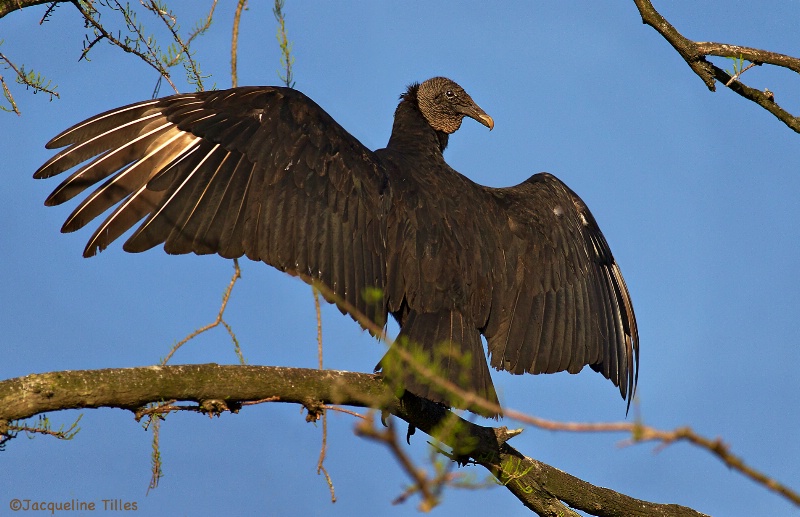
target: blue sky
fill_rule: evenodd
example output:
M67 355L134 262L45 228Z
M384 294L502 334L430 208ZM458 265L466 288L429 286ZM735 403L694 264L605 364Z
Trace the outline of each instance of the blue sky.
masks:
M496 121L493 132L468 120L452 138L445 157L454 168L478 182L494 186L513 185L542 170L555 174L587 201L607 238L631 290L641 336L641 363L637 409L648 424L668 429L688 425L710 437L720 436L751 465L800 490L799 344L800 256L797 193L800 188L800 137L762 110L724 89L712 95L662 38L642 23L632 2L477 3L289 2L287 27L294 46L296 85L371 149L386 145L397 97L408 83L443 74L459 82ZM90 62L78 62L84 26L72 7L64 5L42 26L37 24L45 7L16 12L0 21L3 54L57 82L61 100L15 91L23 115L0 114L0 153L3 165L0 306L1 379L54 370L136 366L156 363L179 338L213 319L233 267L218 257L168 256L158 250L130 256L116 245L92 260L80 258L90 230L64 236L57 232L72 207L45 208L42 201L58 182L31 180L32 172L52 154L43 144L66 127L101 111L151 96L156 74L132 57L102 44L93 49ZM324 478L315 475L321 428L306 423L297 406L272 403L213 420L195 415L170 415L162 427L161 448L166 476L148 496L151 437L128 413L117 410L83 410L80 434L71 442L17 439L1 455L2 514L11 498L136 501L141 514L403 515L415 512L416 502L390 505L408 481L384 448L354 436L352 416L330 415L327 462L339 501L332 505ZM703 451L679 443L656 452L652 445L618 448L622 436L555 433L530 428L512 442L519 450L592 483L647 500L683 504L712 515L786 515L796 508L732 471ZM309 286L260 264L246 262L227 314L250 364L316 367L315 314ZM742 44L800 56L795 27L800 8L795 1L770 2L754 12L743 2L704 1L688 3L656 2L656 6L688 38ZM512 376L498 371L492 376L505 405L547 418L582 421L621 420L626 406L611 383L586 368L580 375ZM279 61L274 21L266 3L253 2L241 26L240 84L276 84ZM385 350L330 306L323 313L326 367L369 372ZM197 43L197 56L211 86L230 87L228 52L233 9L220 5L213 29ZM447 492L437 514L485 515L530 515L506 490ZM189 344L174 357L174 363L237 362L225 332L220 328ZM772 90L785 108L800 113L796 79L790 73L759 67L746 72L747 84ZM426 438L418 433L409 449L416 458L427 458ZM54 424L71 423L79 412L49 415ZM198 11L182 18L186 28L203 14ZM483 479L485 471L474 466L463 470ZM192 89L175 70L182 91Z

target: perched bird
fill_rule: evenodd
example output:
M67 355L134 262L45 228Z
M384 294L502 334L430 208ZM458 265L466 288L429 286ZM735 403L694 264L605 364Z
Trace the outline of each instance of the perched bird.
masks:
M48 206L61 204L102 181L77 207L63 225L62 232L73 232L114 207L89 240L83 256L92 256L144 219L122 247L128 252L141 252L163 243L167 254L218 254L227 258L244 256L327 287L328 299L355 318L362 314L382 327L389 313L398 321L401 333L379 364L387 381L400 391L489 416L497 416L501 411L474 404L475 396L499 406L480 336L485 336L492 367L514 373L579 372L585 364L610 379L630 405L638 378L638 334L629 292L602 232L584 202L555 176L541 172L510 188L488 188L475 183L451 168L442 157L449 138L467 116L492 129L494 122L459 85L447 78L437 77L410 85L400 98L387 148L370 151L303 93L289 88L264 86L182 94L141 102L102 113L76 125L49 141L48 149L66 147L35 172L34 178L49 178L90 160L60 184L45 202Z

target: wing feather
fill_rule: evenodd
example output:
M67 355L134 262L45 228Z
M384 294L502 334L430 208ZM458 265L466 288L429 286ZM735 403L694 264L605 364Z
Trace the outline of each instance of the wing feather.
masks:
M531 309L526 315L525 320L517 320L527 329L520 345L520 352L517 357L518 369L535 373L542 373L548 370L549 350L552 343L543 341L542 335L543 320L549 292L542 292L533 297L533 303ZM529 360L534 357L534 361Z
M237 157L229 152L222 150L219 162L205 183L201 185L202 191L198 193L197 199L181 230L183 234L190 238L186 245L189 250L199 254L209 253L213 252L213 247L203 242L207 238L207 229L216 216L230 176L235 169L237 162Z
M163 243L167 253L217 253L228 258L246 255L311 281L318 278L354 306L367 309L360 295L369 287L386 288L386 245L381 225L385 225L384 173L380 159L349 134L315 103L295 90L276 87L245 87L230 90L184 94L138 103L102 113L68 129L47 143L49 148L66 147L37 170L35 178L53 177L87 161L48 197L47 204L61 204L94 186L65 223L64 231L76 230L110 209L111 213L91 237L84 255L93 255L142 221L123 246L126 251L142 251Z
M485 331L493 366L515 373L552 373L558 371L578 372L587 364L613 382L630 405L638 377L638 336L630 296L605 239L591 213L581 199L558 179L548 174L537 174L518 186L504 189L486 189L495 197L499 215L493 231L501 236L504 256L495 258L492 307ZM510 262L518 264L513 271L506 265Z

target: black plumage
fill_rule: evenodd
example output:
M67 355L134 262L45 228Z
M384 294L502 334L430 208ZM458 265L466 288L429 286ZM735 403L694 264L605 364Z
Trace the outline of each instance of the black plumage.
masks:
M86 161L47 198L46 205L59 205L102 181L68 217L61 231L74 231L114 207L90 239L83 256L92 256L144 219L124 245L125 250L138 253L162 243L169 254L216 253L229 258L245 255L312 282L325 284L344 311L363 314L381 326L389 313L400 323L400 337L380 363L389 382L416 395L458 407L467 405L405 363L399 350L410 351L438 375L469 392L497 403L480 336L486 336L491 366L514 373L578 372L587 364L613 382L630 405L638 377L638 334L630 297L621 273L596 222L583 201L556 177L542 172L511 188L491 188L478 185L449 167L442 156L450 136L467 116L492 129L494 122L454 81L439 77L408 87L397 108L388 147L371 152L302 92L280 87L249 87L178 95L142 102L97 115L61 133L47 144L48 148L66 147L34 173L36 178L52 177ZM470 406L474 411L494 416L493 412Z

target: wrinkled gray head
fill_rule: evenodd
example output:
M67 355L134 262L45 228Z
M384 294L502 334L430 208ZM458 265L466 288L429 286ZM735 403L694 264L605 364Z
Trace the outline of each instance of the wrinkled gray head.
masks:
M434 129L450 134L459 129L464 115L472 118L491 129L494 125L493 119L480 108L465 91L461 86L449 79L442 77L434 77L420 84L417 93L418 107L428 122Z

